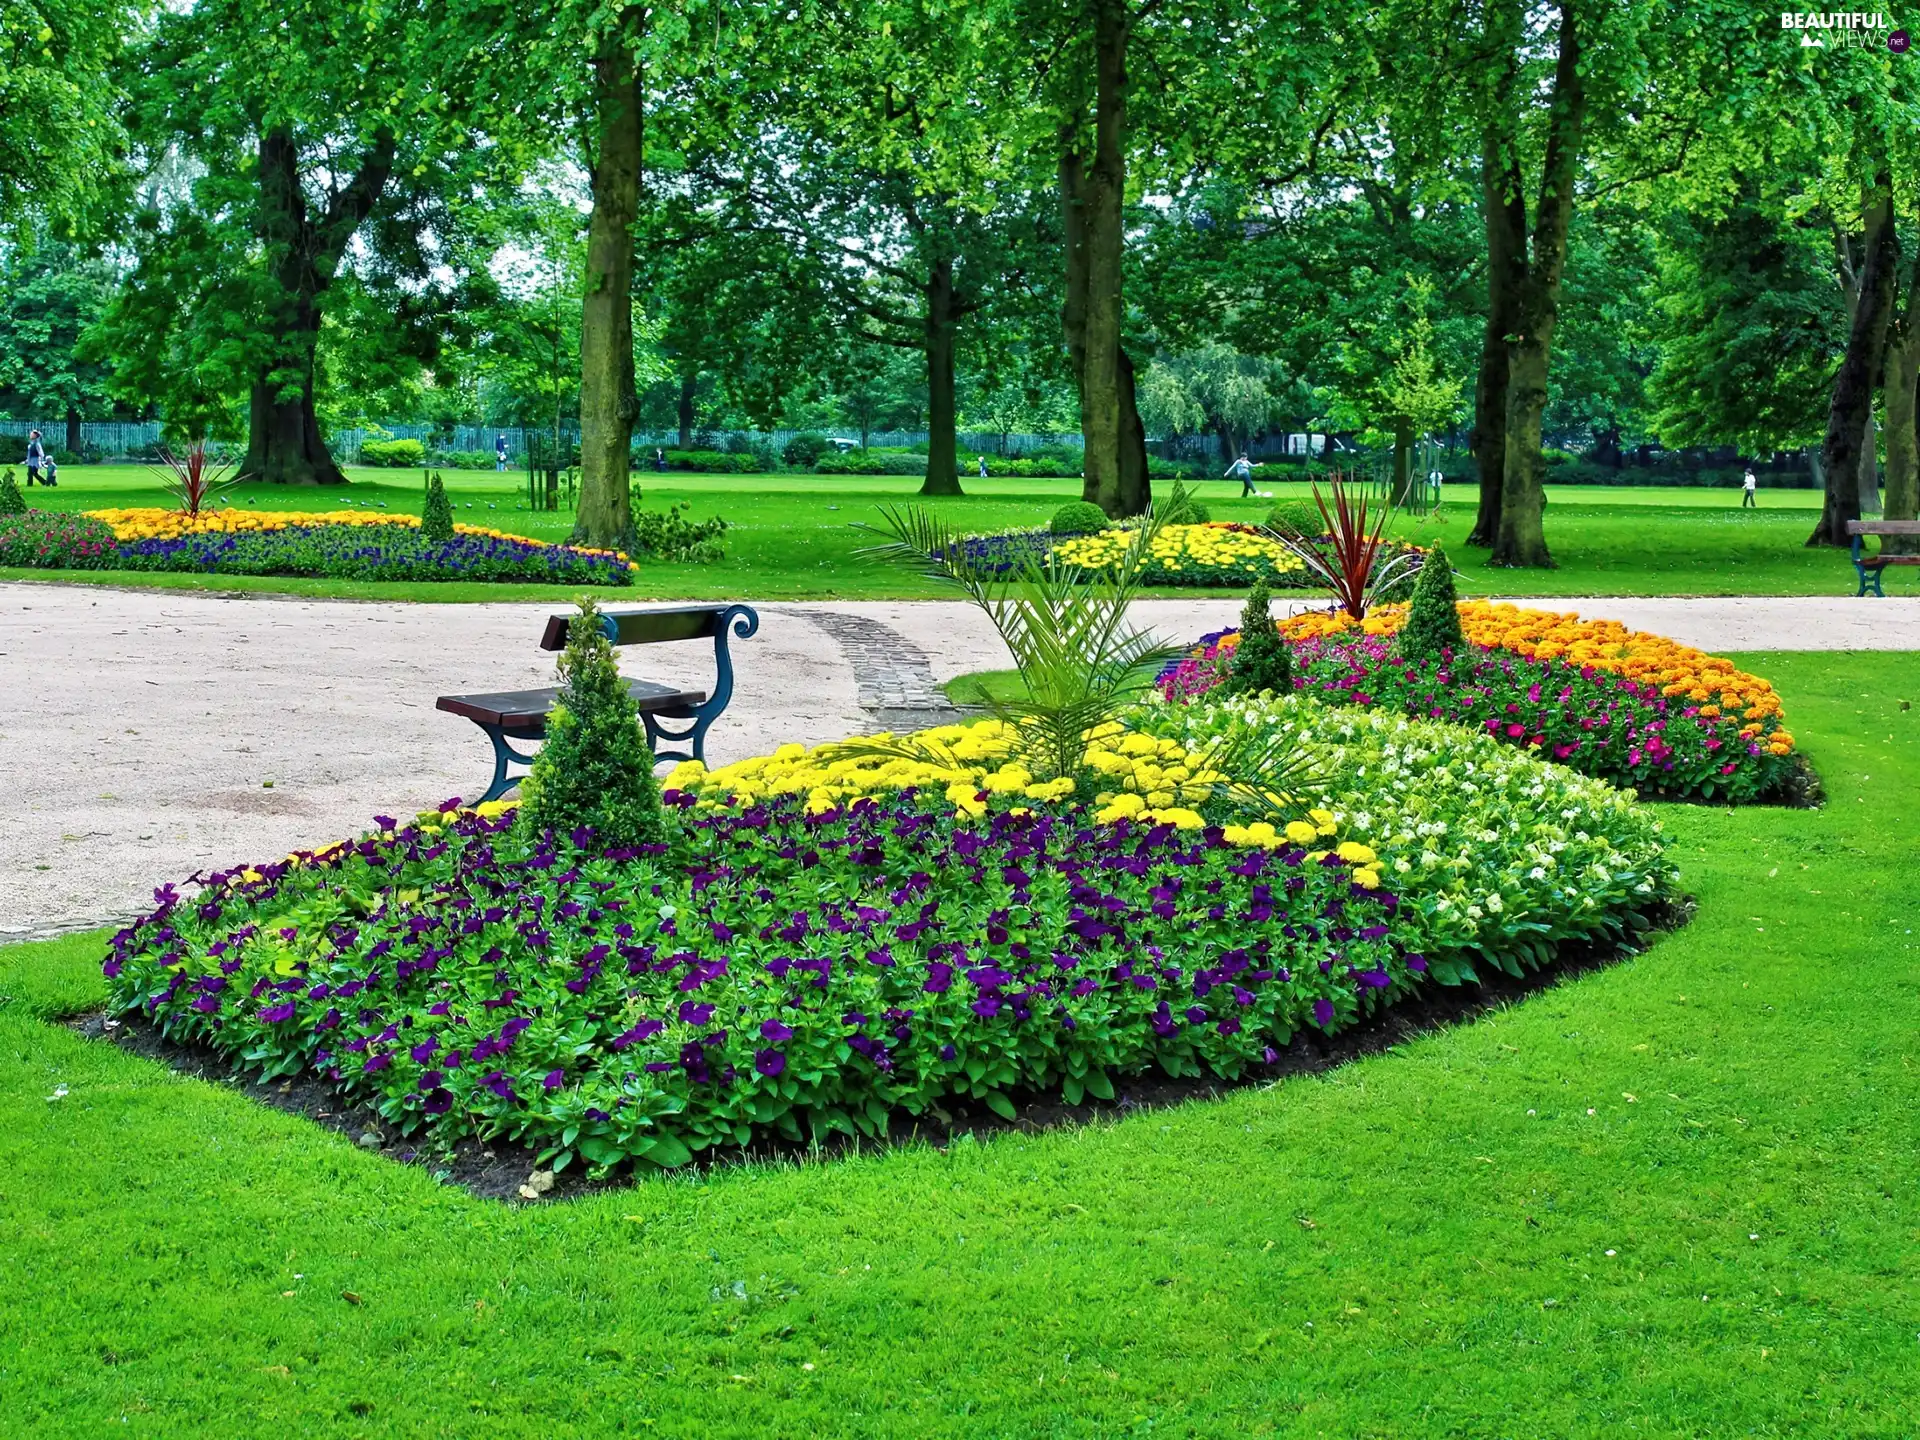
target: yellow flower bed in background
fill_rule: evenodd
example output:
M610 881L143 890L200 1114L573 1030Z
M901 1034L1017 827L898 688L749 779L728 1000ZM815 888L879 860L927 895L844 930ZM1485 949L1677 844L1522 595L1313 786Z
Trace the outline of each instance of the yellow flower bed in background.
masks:
M1729 661L1659 635L1632 630L1618 621L1582 619L1575 613L1525 609L1506 603L1467 601L1458 605L1464 637L1475 645L1509 650L1528 658L1556 660L1615 673L1658 689L1663 695L1700 705L1703 716L1746 719L1742 734L1765 735L1764 744L1776 754L1790 753L1794 738L1779 726L1784 711L1778 694L1767 681L1738 669ZM1295 640L1337 635L1357 627L1345 613L1311 612L1278 622L1282 633ZM1396 633L1405 621L1405 605L1377 606L1358 628L1368 635L1387 636Z
M321 512L278 511L226 508L190 515L181 510L160 507L104 508L85 512L91 518L104 522L113 530L116 540L175 539L198 534L233 534L280 531L292 528L331 525L420 527L420 518L407 514L377 514L362 510L337 510ZM455 522L456 534L511 541L542 547L550 546L549 542L490 528ZM613 554L626 561L625 552L609 552L576 545L572 548L583 554Z
M1297 556L1272 537L1216 524L1164 525L1149 549L1150 570L1202 574L1212 571L1237 572L1250 577L1300 572L1304 568ZM1051 554L1061 562L1096 570L1115 565L1133 542L1136 532L1123 527L1056 543Z

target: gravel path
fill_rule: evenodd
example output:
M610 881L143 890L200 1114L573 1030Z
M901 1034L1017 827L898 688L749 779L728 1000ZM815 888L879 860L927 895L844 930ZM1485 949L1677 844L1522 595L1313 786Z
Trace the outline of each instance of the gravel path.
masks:
M0 829L0 939L100 924L135 913L158 882L326 842L362 829L375 812L404 816L455 794L477 795L490 771L490 748L477 728L433 708L439 693L551 684L552 660L533 645L549 606L369 604L0 583L0 751L10 767ZM938 681L1007 663L995 635L972 609L949 602L762 604L760 634L735 646L739 677L733 705L709 735L709 759L722 764L791 739L811 744L872 728L939 718ZM1535 602L1615 618L1710 649L1920 649L1920 600L1670 599ZM1181 639L1233 623L1236 601L1142 601L1140 620ZM699 645L628 652L627 668L661 679L706 684L712 659Z

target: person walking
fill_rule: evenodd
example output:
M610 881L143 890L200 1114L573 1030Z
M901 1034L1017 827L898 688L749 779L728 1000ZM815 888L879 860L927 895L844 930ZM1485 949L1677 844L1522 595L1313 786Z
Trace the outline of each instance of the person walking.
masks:
M56 488L58 483L57 478L57 462L53 456L49 455L45 461L45 467L42 473L41 482L44 488Z
M987 458L983 452L978 458L978 474L980 479L984 479L988 478L988 469Z
M497 473L502 473L507 469L508 447L504 434L497 434L495 448Z
M1743 491L1742 508L1757 508L1756 492L1757 488L1757 478L1749 465L1745 470L1742 485Z
M1238 479L1242 484L1242 498L1257 494L1253 483L1252 470L1258 462L1251 462L1246 454L1242 453L1230 466L1223 478L1230 480Z
M25 461L27 478L26 483L29 488L37 481L41 479L42 471L48 459L40 433L37 429L30 432L26 452Z

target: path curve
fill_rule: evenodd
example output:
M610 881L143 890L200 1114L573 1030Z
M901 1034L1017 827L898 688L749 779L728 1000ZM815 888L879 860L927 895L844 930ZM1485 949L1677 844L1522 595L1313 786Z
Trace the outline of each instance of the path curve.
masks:
M8 764L0 837L0 938L100 923L135 913L158 883L355 834L378 812L401 815L485 786L489 748L475 727L432 708L439 693L550 684L552 658L533 647L549 604L404 605L0 583L0 753ZM790 740L813 744L937 710L936 684L966 671L1004 666L1007 656L982 616L958 602L764 603L760 634L735 646L739 683L732 706L710 735L710 759L725 763ZM1710 649L1920 649L1920 600L1793 599L1561 599L1529 603L1620 619ZM1237 601L1200 599L1140 601L1139 621L1184 639L1234 623ZM666 680L705 684L710 662L697 645L638 651L629 666Z

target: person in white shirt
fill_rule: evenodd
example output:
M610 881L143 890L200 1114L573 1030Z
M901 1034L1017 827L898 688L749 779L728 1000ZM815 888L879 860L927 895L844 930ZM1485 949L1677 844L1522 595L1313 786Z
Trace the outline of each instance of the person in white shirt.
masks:
M1243 486L1242 497L1256 494L1251 471L1258 462L1250 462L1248 456L1243 453L1230 466L1223 478L1240 480Z
M1757 508L1756 492L1757 488L1757 478L1749 465L1745 471L1743 478L1743 491L1742 508Z

